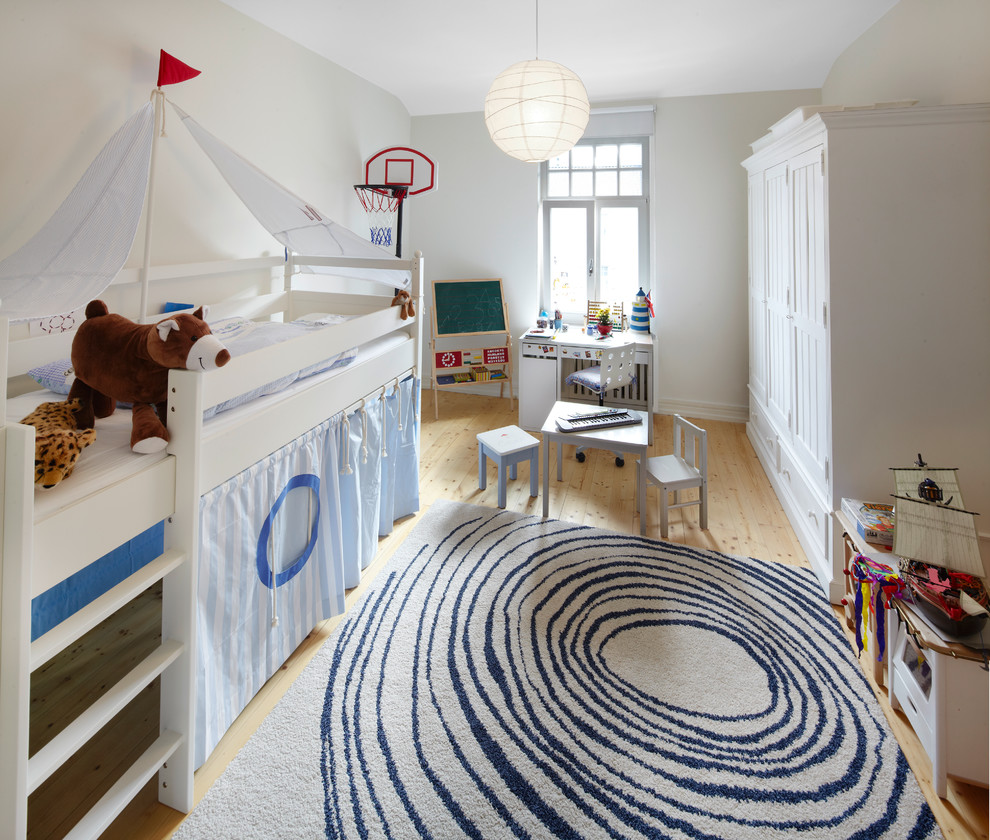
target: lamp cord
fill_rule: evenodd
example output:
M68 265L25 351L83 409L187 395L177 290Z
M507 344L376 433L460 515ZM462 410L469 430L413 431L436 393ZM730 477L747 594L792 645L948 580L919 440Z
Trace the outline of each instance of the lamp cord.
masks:
M535 0L535 58L539 59L539 0Z

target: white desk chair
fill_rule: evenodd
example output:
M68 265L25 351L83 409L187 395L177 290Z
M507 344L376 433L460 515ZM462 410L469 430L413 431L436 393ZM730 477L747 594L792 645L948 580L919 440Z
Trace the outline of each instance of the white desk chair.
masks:
M708 498L707 487L707 432L675 414L673 420L673 454L648 458L645 465L647 485L653 484L661 489L661 519L660 526L661 538L666 539L668 535L669 519L669 510L694 505L700 505L699 527L707 531ZM699 499L680 502L680 490L699 487ZM674 491L674 504L669 506L667 494ZM645 516L645 512L641 511L641 516Z
M617 345L603 350L600 364L576 371L565 378L565 385L579 385L595 393L598 397L600 406L604 407L606 392L620 389L635 381L635 342L623 345ZM584 447L578 447L576 457L579 462L585 461ZM616 465L621 467L625 463L620 453L613 452L616 458Z

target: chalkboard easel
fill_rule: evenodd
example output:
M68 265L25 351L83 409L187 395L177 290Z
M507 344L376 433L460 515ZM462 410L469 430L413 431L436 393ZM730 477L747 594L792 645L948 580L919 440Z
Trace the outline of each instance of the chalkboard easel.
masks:
M438 420L437 393L438 389L499 381L499 397L503 396L504 385L508 382L512 401L511 378L511 335L507 310L502 291L502 279L472 279L468 280L437 280L432 283L433 304L432 311L433 337L431 341L435 416ZM464 339L473 336L505 336L502 342L486 342L486 346L463 348Z

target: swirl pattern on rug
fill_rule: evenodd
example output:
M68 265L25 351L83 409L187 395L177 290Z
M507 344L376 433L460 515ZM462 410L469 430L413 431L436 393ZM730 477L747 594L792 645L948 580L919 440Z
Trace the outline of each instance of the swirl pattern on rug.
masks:
M321 723L326 836L751 838L788 837L938 838L941 833L818 585L810 571L469 505L438 502L405 543L401 562L393 562L338 630Z

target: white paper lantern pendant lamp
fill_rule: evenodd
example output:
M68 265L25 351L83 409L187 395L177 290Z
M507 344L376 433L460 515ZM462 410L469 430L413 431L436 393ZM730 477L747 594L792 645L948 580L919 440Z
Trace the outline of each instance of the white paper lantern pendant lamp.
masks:
M526 162L537 162L550 159L567 151L583 136L590 114L590 106L584 85L574 72L559 63L538 59L514 63L495 78L485 99L485 122L492 140L506 154Z

